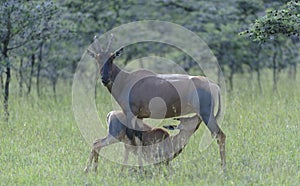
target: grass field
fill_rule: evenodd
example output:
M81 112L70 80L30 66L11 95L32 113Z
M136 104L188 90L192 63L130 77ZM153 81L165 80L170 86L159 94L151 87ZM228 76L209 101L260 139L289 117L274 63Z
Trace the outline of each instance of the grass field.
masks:
M90 146L83 138L78 128L73 115L71 89L65 88L64 92L59 92L56 103L51 97L38 99L34 96L20 98L14 95L18 93L12 89L10 103L11 117L9 123L4 123L2 117L0 123L0 138L1 142L0 151L0 175L1 185L139 185L143 184L148 185L300 185L300 81L289 81L282 75L279 85L279 94L272 93L271 77L264 76L263 83L263 93L259 95L255 81L243 76L235 78L235 90L227 93L225 117L222 126L223 130L227 136L227 174L221 174L218 146L215 142L204 151L199 150L200 131L205 129L204 124L190 140L188 145L181 155L172 161L169 168L149 166L145 168L145 174L141 174L130 171L121 171L121 165L104 159L100 159L98 174L91 173L87 175L82 172L90 151ZM101 89L98 102L105 103L109 100L107 92ZM100 117L104 120L106 113L110 110L109 106L104 108Z

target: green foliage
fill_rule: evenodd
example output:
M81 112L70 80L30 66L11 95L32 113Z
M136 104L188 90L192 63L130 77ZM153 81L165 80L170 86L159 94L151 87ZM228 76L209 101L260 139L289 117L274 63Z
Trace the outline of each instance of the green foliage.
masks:
M45 40L59 33L56 32L57 28L58 28L56 20L58 13L58 9L56 5L51 1L28 1L24 2L17 0L11 0L9 1L2 1L0 8L0 30L1 34L0 38L1 48L3 50L6 44L8 50L12 50L23 46L29 42L36 40Z
M101 1L88 0L86 1L78 0L51 1L27 1L24 4L16 0L4 2L20 12L15 15L19 16L14 27L19 28L23 28L24 33L11 38L10 47L14 47L13 43L21 43L28 42L30 43L11 54L18 57L12 62L15 64L19 57L25 58L25 61L30 61L31 54L38 55L37 49L43 41L43 60L42 68L43 77L50 80L54 73L63 78L71 77L82 54L95 35L99 35L119 25L133 21L146 20L144 19L168 21L179 24L191 30L200 36L209 46L213 51L218 60L221 67L227 77L231 76L237 73L251 71L255 69L266 67L264 62L271 58L262 51L259 56L248 49L262 48L264 52L264 46L257 46L257 43L253 43L238 36L237 35L240 31L248 27L250 23L254 22L266 7L277 7L287 1L281 1L255 0L250 2L245 0L215 1L186 1L184 2L175 0L157 1L151 1L143 2L136 0L125 1L119 0L105 2ZM155 43L144 43L126 47L126 51L122 57L124 62L127 63L131 60L152 54L162 56L173 56L170 58L188 70L192 69L196 63L182 52L173 50L172 48ZM285 14L297 12L299 7L295 0L282 7ZM5 26L4 22L9 14L3 12L8 12L9 8L3 11L1 22L4 26L0 27L5 33ZM260 30L266 30L267 26L264 21L258 21L255 25L253 33L259 33L256 29L257 24L266 27ZM294 21L288 17L289 24ZM22 12L29 15L30 16L22 16ZM291 17L295 18L300 16L295 14ZM273 20L274 18L267 14L266 16ZM33 35L27 38L25 33ZM7 34L1 34L2 38ZM258 65L258 61L264 61ZM277 28L275 25L269 27ZM14 65L15 70L19 68ZM22 40L24 37L26 41Z
M11 0L9 1L2 1L0 7L0 48L1 52L0 59L5 58L9 58L8 63L0 63L0 69L5 67L11 67L19 70L16 63L21 58L25 58L36 54L41 43L46 43L53 39L63 39L67 37L70 32L70 29L62 28L69 25L67 23L62 21L61 17L62 13L58 6L52 0L42 1L27 1ZM25 72L25 68L21 71ZM0 76L2 73L0 70Z
M282 6L278 9L266 9L266 15L256 20L254 24L251 25L249 29L240 33L240 35L244 35L256 41L266 41L270 39L273 39L281 35L287 36L288 37L293 35L295 36L299 36L300 30L300 1L296 0L293 0Z

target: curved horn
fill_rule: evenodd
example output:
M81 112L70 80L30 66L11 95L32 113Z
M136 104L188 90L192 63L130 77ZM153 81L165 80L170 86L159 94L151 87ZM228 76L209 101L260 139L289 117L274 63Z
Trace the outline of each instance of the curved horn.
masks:
M94 40L93 45L92 45L94 50L95 50L96 53L99 53L103 51L103 50L97 38L97 36L94 36Z
M97 57L103 50L100 45L99 40L98 42L97 36L94 36L94 38L93 42L89 48L87 49L87 53L91 56L97 59Z
M113 41L114 36L111 32L111 37L108 43L106 50L107 53L110 49L112 41Z

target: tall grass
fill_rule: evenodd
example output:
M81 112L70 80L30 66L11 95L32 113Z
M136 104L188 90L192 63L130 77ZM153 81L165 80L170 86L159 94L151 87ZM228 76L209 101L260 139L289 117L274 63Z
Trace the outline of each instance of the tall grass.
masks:
M279 90L277 94L273 93L271 81L266 74L263 80L263 91L261 95L254 81L245 76L236 77L234 91L227 93L226 112L222 127L227 137L227 172L223 174L220 168L220 158L216 141L203 152L199 147L202 131L206 130L203 124L192 138L181 155L171 162L169 167L157 167L151 166L145 167L145 173L141 174L127 169L121 171L121 165L100 157L98 174L84 174L83 170L90 151L90 146L81 135L73 116L72 105L71 88L58 89L64 91L58 93L57 101L45 96L40 100L36 96L18 97L17 92L13 92L9 103L11 112L9 123L4 123L1 117L1 127L0 136L1 143L0 150L0 179L2 185L120 185L139 185L143 184L152 185L299 185L300 175L300 80L292 81L282 77L279 83ZM110 99L105 89L99 87L98 98L98 108L102 110L100 118L104 119L111 106L104 104Z

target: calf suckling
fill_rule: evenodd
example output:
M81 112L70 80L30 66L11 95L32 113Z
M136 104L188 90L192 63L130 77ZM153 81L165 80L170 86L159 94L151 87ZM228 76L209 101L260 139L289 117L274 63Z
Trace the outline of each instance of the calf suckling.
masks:
M124 159L124 165L126 165L128 160L129 154L131 152L139 156L139 166L142 166L142 159L150 164L156 164L163 163L167 164L178 155L180 154L187 143L192 134L197 130L202 120L197 116L185 118L179 118L180 122L181 123L177 126L170 125L165 128L172 129L179 129L180 131L176 135L172 136L166 130L162 128L152 127L143 122L142 120L138 119L137 120L142 128L143 129L139 131L128 128L126 124L126 116L123 112L119 111L111 111L107 116L108 131L108 135L106 137L95 140L88 161L87 165L84 171L88 172L94 159L94 171L97 171L99 153L102 148L109 145L120 142L124 143L125 150ZM142 142L142 146L136 146L135 139L128 137L133 134ZM137 153L139 149L142 153Z

